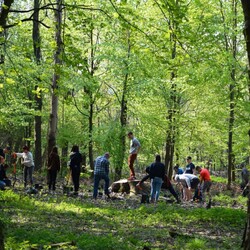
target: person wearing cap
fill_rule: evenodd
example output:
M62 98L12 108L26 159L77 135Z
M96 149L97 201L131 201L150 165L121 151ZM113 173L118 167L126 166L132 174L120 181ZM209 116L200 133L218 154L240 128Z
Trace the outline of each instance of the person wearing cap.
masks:
M34 165L33 156L31 152L29 151L29 147L25 145L24 147L23 145L23 153L14 153L14 156L20 158L22 158L22 162L21 160L22 165L24 165L24 186L26 189L27 183L27 179L29 175L29 178L31 186L33 185L33 173Z
M183 173L188 174L194 174L194 172L193 172L195 168L195 166L192 162L192 157L190 156L188 156L186 160L188 164L187 165L185 169L185 172Z
M109 152L106 152L104 155L100 156L97 157L95 161L94 172L94 183L93 198L95 199L97 198L99 183L101 179L104 179L105 183L104 190L106 196L107 194L108 198L110 198L109 193L109 189L108 191L109 185L109 167L110 163L109 160L110 156Z
M180 175L176 175L175 177L175 181L181 183L183 187L183 200L189 201L190 199L191 201L192 194L191 190L194 189L192 190L196 189L199 183L199 178L196 176L192 174L182 174Z
M130 170L130 178L129 176L128 180L134 180L136 179L135 174L134 167L134 163L137 158L137 156L141 147L139 140L135 137L134 138L133 132L129 132L127 135L130 140L130 148L129 152L128 163Z

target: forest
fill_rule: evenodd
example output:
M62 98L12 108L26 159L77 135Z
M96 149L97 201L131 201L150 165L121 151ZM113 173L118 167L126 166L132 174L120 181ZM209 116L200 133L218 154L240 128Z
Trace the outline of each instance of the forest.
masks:
M166 167L166 173L171 179L176 163L185 168L187 156L191 156L195 165L209 168L214 182L214 207L208 211L196 206L160 203L157 207L139 205L139 197L124 198L120 200L92 202L87 195L77 198L45 195L41 192L37 195L26 195L21 188L22 169L18 161L15 174L16 188L0 193L1 221L4 225L6 249L143 249L230 249L240 249L245 223L250 223L250 200L240 194L240 175L242 167L250 168L250 25L250 8L247 0L206 0L87 0L83 1L73 0L0 0L0 149L9 146L12 152L21 152L24 144L30 148L34 158L35 178L46 186L45 181L49 154L54 146L58 146L61 163L61 168L58 183L64 182L68 172L67 164L72 146L77 144L83 157L84 173L81 173L83 194L92 193L94 162L97 156L110 152L110 182L129 177L128 159L129 151L128 131L132 131L142 146L136 164L136 172L143 174L146 167L154 161L155 153L160 154ZM246 225L245 241L244 248L250 250L250 231ZM174 231L178 233L165 239L162 235ZM55 224L46 221L53 217ZM196 225L188 231L188 224ZM30 231L30 226L38 229Z

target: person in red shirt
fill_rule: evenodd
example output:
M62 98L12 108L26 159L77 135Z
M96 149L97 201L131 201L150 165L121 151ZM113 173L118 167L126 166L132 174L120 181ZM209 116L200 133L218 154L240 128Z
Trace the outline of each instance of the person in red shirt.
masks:
M212 184L209 171L205 168L201 168L200 166L196 166L196 170L200 175L200 183L201 187L202 201L205 205L206 201L205 196L206 191L209 197L209 200L208 207L210 203L211 205L211 198L210 189Z

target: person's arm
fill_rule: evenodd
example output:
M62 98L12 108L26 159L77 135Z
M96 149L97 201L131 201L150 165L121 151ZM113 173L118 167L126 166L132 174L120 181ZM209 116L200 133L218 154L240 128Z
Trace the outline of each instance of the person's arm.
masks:
M149 174L145 176L144 176L140 182L140 184L141 184L148 179L149 179L150 175Z
M23 157L23 153L14 153L14 155L18 158L22 158Z

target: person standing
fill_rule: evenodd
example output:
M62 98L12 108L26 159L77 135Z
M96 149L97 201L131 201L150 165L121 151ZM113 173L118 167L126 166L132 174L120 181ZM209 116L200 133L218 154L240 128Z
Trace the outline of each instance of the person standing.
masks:
M57 174L60 170L60 158L58 154L58 148L55 146L54 146L49 156L48 161L47 172L48 170L48 186L50 193L52 189L54 192L56 188L56 186L55 188L56 182Z
M139 140L135 137L134 136L132 132L130 132L127 134L130 141L130 148L129 152L128 163L130 170L130 178L129 176L128 180L132 180L136 179L135 174L134 167L134 163L137 158L137 156L141 147Z
M95 161L94 172L94 183L93 198L95 199L97 198L99 183L101 179L104 179L105 183L104 190L105 193L110 199L109 194L109 189L108 191L109 185L109 166L110 164L109 159L110 155L107 151L103 156L98 156Z
M25 145L24 147L23 145L23 153L14 153L14 157L22 158L22 162L21 160L22 165L24 165L24 185L25 189L27 185L27 179L29 175L29 178L31 186L33 185L33 173L34 165L33 156L31 152L29 151L29 147Z
M74 186L74 195L78 195L79 188L80 184L80 176L81 170L82 156L79 151L79 147L76 145L74 145L71 150L71 152L69 158L70 158L69 165L71 173L72 179Z
M157 201L158 201L161 188L163 182L165 177L165 166L162 162L161 164L161 158L159 154L157 154L155 158L155 162L151 164L149 172L150 177L151 181L151 203L157 203Z
M188 156L187 159L186 158L188 164L187 165L185 170L185 174L194 174L194 172L193 172L195 168L195 166L192 162L192 157L190 156Z
M0 148L0 157L1 155L4 159L5 158L5 154L9 154L11 149L10 147L5 147L4 149Z
M8 179L6 175L6 168L9 166L5 164L5 159L1 154L0 156L0 190L5 190L6 183L6 179L7 181Z
M163 182L161 188L164 189L168 189L170 192L175 198L178 204L180 201L180 200L178 196L178 195L174 189L172 184L170 180L166 174L165 174ZM150 179L149 171L150 173L150 167L147 167L146 169L146 173L149 175L144 176L139 182L136 186L138 188L141 190L142 190L141 184L142 185L149 177Z
M207 193L209 197L209 205L211 202L211 198L210 189L212 184L209 171L205 168L201 168L200 166L196 166L196 170L200 175L200 179L201 191L202 201L204 204L205 205L206 203L206 199L205 194L207 191Z

